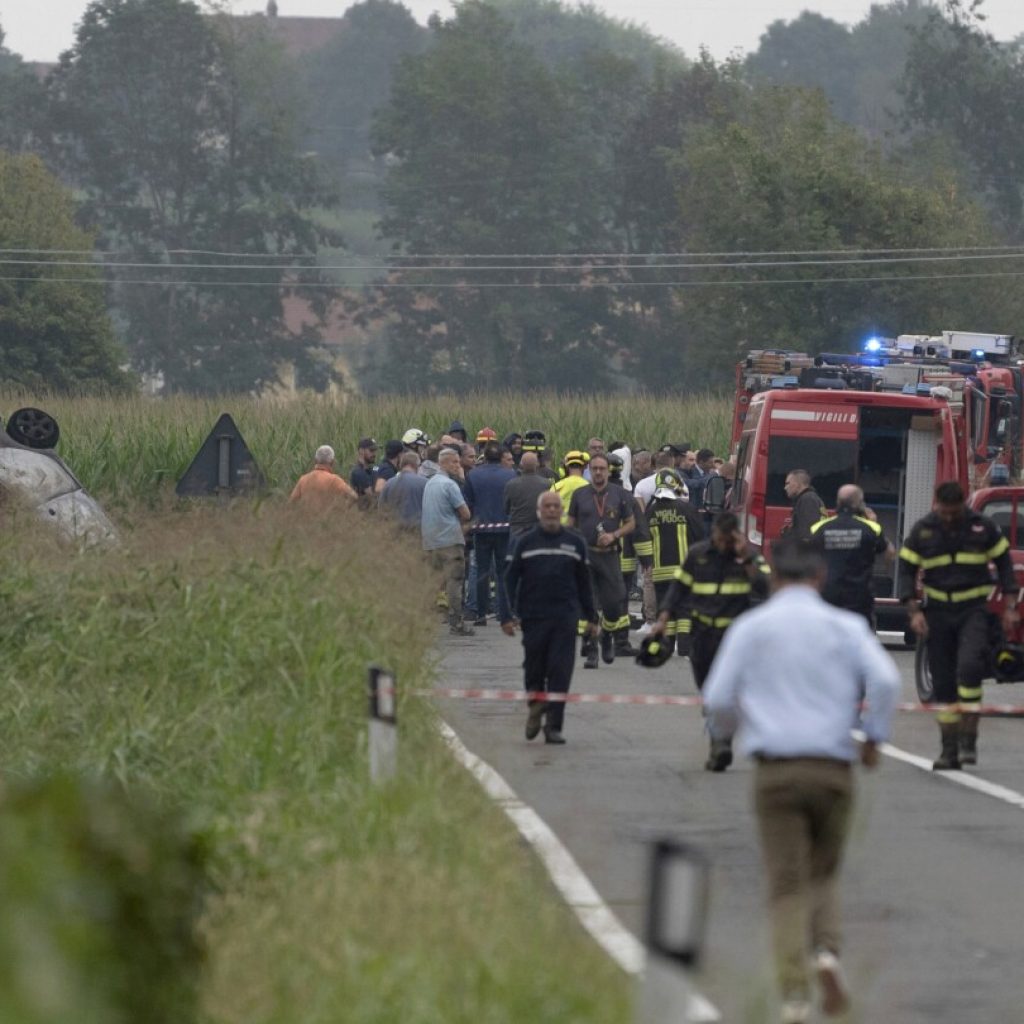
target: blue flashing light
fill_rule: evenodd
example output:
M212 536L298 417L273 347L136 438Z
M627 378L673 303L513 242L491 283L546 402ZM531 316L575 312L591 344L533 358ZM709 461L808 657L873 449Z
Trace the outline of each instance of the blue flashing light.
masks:
M981 360L984 359L986 354L984 349L973 349L972 354L973 358Z
M864 344L864 351L871 353L878 353L882 348L882 342L877 338L874 337L867 340Z

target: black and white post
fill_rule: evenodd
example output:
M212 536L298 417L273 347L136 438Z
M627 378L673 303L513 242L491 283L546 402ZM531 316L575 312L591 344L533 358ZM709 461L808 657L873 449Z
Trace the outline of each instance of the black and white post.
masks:
M710 863L697 849L669 839L661 839L652 844L651 852L646 934L647 958L638 1007L639 1011L638 1024L693 1024L710 1018L696 1012L704 1002L694 998L689 974L699 961L703 946L708 912Z
M396 682L393 673L378 666L370 666L368 672L369 719L368 726L368 742L370 777L373 782L384 782L393 778L397 770L397 719Z

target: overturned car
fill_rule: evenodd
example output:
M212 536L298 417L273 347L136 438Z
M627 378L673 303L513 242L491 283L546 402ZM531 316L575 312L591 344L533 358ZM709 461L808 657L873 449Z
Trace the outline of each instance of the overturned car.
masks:
M115 543L118 533L99 504L88 494L68 467L53 450L59 439L59 427L54 418L39 409L23 408L14 412L4 426L0 420L0 502L28 507L67 539L85 545Z

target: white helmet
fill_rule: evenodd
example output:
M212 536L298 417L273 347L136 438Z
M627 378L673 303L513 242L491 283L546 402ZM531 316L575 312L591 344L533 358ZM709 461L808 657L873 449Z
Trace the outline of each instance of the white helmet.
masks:
M401 441L408 447L427 447L430 443L430 439L423 431L417 428L409 428L403 435Z

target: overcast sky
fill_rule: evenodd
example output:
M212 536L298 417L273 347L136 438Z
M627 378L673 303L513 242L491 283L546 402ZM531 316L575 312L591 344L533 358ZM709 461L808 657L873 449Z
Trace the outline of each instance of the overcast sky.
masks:
M791 20L807 8L849 25L862 19L871 5L869 0L596 0L595 5L613 16L644 24L654 33L671 40L693 57L703 43L719 60L735 49L754 50L766 26L776 19ZM52 61L72 43L74 25L88 4L88 0L0 0L0 22L6 34L6 46L28 60ZM1010 39L1024 33L1024 0L986 0L983 9L988 16L987 29L999 39ZM340 16L348 5L345 0L278 0L280 14L298 16ZM441 0L404 0L421 23L433 11L450 12L450 4ZM266 8L263 0L235 0L234 9L238 14Z

